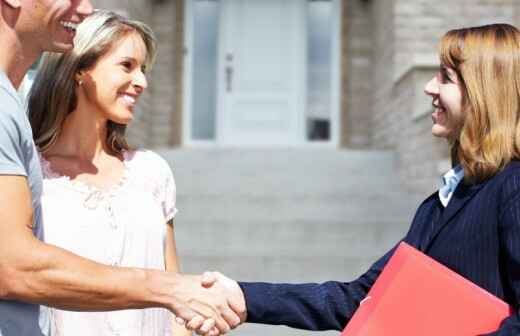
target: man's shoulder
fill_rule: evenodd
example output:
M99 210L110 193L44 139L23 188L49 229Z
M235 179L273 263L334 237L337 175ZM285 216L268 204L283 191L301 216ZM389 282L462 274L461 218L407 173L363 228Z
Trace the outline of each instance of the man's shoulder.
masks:
M19 98L10 89L6 87L0 82L0 119L4 119L15 120L19 121L23 120L25 112Z
M21 102L21 98L16 90L8 78L4 73L0 71L0 100L3 106L4 101L9 104L10 103L17 105L19 108L23 108Z

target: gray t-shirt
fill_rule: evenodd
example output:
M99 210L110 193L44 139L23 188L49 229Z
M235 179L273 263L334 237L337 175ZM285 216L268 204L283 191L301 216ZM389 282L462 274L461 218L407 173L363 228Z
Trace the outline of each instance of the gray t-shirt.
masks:
M0 71L0 175L17 175L26 177L32 194L32 203L34 214L33 232L38 239L43 240L43 233L41 213L42 174L37 150L32 137L32 131L23 105L19 96L4 72ZM0 300L0 336L42 336L39 324L39 306L20 302Z

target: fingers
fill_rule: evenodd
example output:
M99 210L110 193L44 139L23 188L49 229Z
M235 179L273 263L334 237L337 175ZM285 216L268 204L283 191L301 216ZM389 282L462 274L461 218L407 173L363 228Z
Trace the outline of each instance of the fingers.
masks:
M215 327L213 327L208 333L207 335L210 336L218 336L220 334L219 330Z
M241 322L240 316L237 314L226 304L225 306L220 307L220 311L224 319L231 328L236 328Z
M247 317L247 311L245 305L245 303L239 302L234 302L234 300L229 301L229 303L230 307L239 318L240 323L246 322L245 321Z
M173 310L176 315L177 315L175 319L176 319L177 323L184 325L186 320L187 321L191 321L193 318L197 317L201 317L200 315L196 313L191 309L185 306L181 306Z
M217 272L206 272L201 276L179 276L178 281L178 292L182 293L183 297L180 301L188 306L184 310L172 309L177 316L177 323L181 324L185 323L185 327L202 335L218 335L229 332L231 329L236 327L245 320L244 314L245 306L242 291L236 282L224 276Z
M201 285L206 288L208 288L212 286L217 280L216 272L213 272L207 271L202 274Z
M212 318L215 322L215 326L219 329L221 333L225 333L230 332L231 328L223 314L224 306L231 311L225 303L219 303L212 301L212 293L207 293L209 296L207 302L212 302L212 304L208 304L203 302L194 302L191 304L191 308L196 311L202 316L206 318ZM193 328L194 331L201 327L196 327L198 328Z
M197 330L201 328L205 320L205 319L200 316L196 316L186 324L186 328L189 330Z
M230 307L238 316L241 322L244 322L246 319L247 312L245 300L242 290L236 281L233 280L218 272L212 272L212 274L216 279L220 283L226 288L227 292L227 297L228 303Z
M215 335L219 335L220 333L216 327L215 329L215 321L212 319L209 319L205 320L201 327L196 331L197 334L202 335L210 335L211 330L212 331L216 331L217 334Z
M219 330L215 326L215 320L210 318L205 320L201 316L197 316L186 324L184 320L177 317L176 318L177 323L182 324L180 325L185 325L186 329L194 331L199 335L213 336L217 336L221 334Z

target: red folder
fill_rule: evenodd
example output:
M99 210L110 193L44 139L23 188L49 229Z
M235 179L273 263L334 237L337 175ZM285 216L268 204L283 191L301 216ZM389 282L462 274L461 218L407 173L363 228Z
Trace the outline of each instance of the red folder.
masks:
M504 302L453 271L405 243L401 243L383 270L381 274L342 333L341 336L396 336L474 336L491 332L497 330L504 319L513 313L512 309Z

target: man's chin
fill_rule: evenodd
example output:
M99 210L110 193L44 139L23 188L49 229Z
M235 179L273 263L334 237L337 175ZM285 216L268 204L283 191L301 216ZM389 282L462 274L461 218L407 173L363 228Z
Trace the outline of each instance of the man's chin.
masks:
M59 53L63 53L72 50L74 46L72 42L54 42L51 47L47 50L46 51Z

